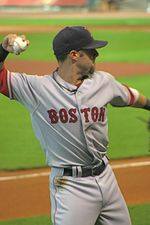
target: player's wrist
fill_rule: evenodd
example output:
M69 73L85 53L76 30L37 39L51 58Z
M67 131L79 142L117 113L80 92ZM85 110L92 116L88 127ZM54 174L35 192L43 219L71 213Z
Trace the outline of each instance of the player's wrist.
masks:
M150 100L148 98L147 101L144 107L143 108L147 110L150 110Z
M9 52L4 49L1 43L0 45L0 62L4 62L9 53Z

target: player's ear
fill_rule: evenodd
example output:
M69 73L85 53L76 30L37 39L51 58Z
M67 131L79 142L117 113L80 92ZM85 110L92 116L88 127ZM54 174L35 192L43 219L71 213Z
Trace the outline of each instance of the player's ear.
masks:
M75 61L79 58L79 52L75 50L71 50L69 54L70 58Z

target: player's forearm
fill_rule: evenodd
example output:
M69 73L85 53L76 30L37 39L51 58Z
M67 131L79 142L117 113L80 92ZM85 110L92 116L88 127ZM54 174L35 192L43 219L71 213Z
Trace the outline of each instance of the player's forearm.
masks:
M137 90L133 88L130 87L131 94L133 97L134 101L132 105L133 107L146 109L149 110L150 110L150 100L148 100L148 98L142 94Z
M137 100L134 104L133 106L137 108L144 108L145 109L150 110L150 100L145 96L141 94L139 94L139 96Z
M4 49L1 43L0 45L0 70L2 70L4 65L4 62L9 53L9 52Z

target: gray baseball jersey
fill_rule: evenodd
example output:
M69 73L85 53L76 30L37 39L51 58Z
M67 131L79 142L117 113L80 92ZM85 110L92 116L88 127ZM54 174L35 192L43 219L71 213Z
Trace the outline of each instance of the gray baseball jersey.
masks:
M116 106L122 106L129 105L132 98L131 94L127 88L116 81L109 73L99 71L101 72L95 72L91 78L85 80L79 88L69 83L66 83L55 71L52 76L48 75L42 76L35 76L17 73L8 73L8 78L9 94L10 98L17 100L25 106L30 112L34 131L46 155L48 166L63 167L70 165L89 165L94 164L102 158L106 154L108 143L107 111L107 104L110 103Z
M54 225L118 225L131 225L130 219L127 208L119 188L112 170L105 156L107 150L108 142L107 111L107 104L109 103L115 106L126 106L134 103L135 100L131 90L118 82L109 74L104 72L95 72L92 77L87 79L78 87L66 82L55 72L51 75L37 76L8 72L5 68L0 73L0 92L13 99L15 99L24 105L30 111L34 131L45 153L48 165L52 167L50 179L51 215L52 221ZM105 169L98 175L93 176L81 177L83 166L96 165L102 162L102 159L105 163ZM64 176L64 167L71 167L72 171L72 176Z

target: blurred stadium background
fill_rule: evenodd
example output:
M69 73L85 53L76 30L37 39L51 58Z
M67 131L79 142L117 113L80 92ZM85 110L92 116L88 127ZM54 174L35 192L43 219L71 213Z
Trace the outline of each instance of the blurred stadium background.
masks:
M15 10L22 11L30 11L28 10L36 11L40 10L45 11L55 11L55 12L71 10L76 11L74 10L89 11L105 12L108 11L135 11L150 12L150 0L0 0L0 11L7 10L11 11Z

